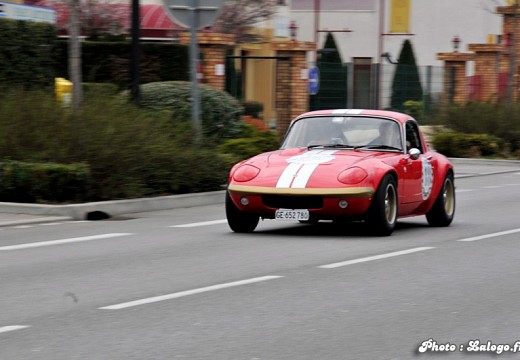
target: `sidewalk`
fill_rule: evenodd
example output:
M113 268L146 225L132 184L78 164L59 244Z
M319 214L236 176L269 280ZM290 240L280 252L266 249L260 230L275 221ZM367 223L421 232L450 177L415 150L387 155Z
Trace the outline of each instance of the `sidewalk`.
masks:
M0 202L0 228L4 226L20 226L29 224L70 220L85 220L88 214L98 210L112 216L134 213L217 204L223 204L225 191L210 192L138 199L100 202L68 205L46 205L10 203ZM483 176L503 173L520 172L520 161L510 160L495 160L465 159L451 158L455 168L455 178L464 178L476 176Z

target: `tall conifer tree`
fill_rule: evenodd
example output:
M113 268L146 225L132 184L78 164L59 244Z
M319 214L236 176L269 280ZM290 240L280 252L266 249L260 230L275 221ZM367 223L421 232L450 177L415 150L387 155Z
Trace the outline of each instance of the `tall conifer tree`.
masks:
M409 40L405 40L398 59L398 62L394 76L392 87L391 107L396 110L403 111L405 107L404 104L407 100L420 101L423 99L423 93L417 66L411 43Z

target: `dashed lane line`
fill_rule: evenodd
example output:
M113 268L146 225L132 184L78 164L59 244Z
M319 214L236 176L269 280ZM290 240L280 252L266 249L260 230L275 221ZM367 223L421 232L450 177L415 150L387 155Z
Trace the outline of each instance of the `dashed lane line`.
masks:
M201 222L191 223L176 225L169 226L169 227L176 228L186 228L204 226L208 226L213 225L226 223L228 221L225 219L221 219L223 220L217 220Z
M109 233L105 234L71 238L56 240L28 243L0 247L0 251L6 251L19 250L24 249L58 245L72 243L89 241L119 237L133 235L132 233Z
M215 285L179 292L158 296L112 305L98 308L104 310L117 310L163 301L174 299L197 294L233 287L261 282L281 278L284 276L278 276L274 275L272 276L266 276L254 278L232 282Z
M14 331L24 329L29 327L31 326L21 325L10 325L12 326L8 326L0 327L0 333L2 333Z
M493 233L478 236L467 238L457 240L457 241L464 242L468 242L481 240L496 237L507 235L520 232L520 228L516 228L518 229L512 229L510 230Z
M323 265L317 267L319 268L330 269L360 263L377 260L398 256L405 255L422 251L434 249L434 247L417 247L419 248L414 248L406 250L398 251L379 255L361 258Z

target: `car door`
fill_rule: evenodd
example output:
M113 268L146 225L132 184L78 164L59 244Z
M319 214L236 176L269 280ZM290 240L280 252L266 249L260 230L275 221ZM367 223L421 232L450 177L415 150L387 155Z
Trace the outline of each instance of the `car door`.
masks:
M433 180L433 169L432 158L429 154L424 152L424 147L422 143L417 124L414 120L408 120L405 125L405 138L408 155L403 159L403 173L402 202L408 204L417 203L417 205L429 197ZM416 149L420 152L417 158L410 154L410 149Z

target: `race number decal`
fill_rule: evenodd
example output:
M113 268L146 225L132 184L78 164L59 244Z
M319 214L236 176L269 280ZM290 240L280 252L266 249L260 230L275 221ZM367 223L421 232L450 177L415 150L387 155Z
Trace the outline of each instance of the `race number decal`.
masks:
M428 199L431 193L433 182L433 168L429 160L423 157L422 158L422 194L423 200L424 200Z

